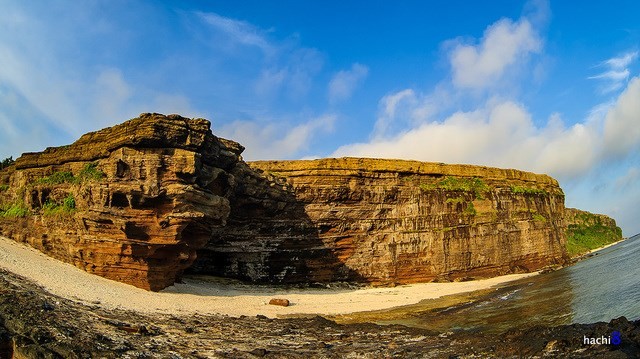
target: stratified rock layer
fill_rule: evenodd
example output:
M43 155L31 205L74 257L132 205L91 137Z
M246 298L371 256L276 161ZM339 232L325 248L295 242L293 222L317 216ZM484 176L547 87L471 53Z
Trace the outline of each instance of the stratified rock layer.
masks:
M206 244L213 228L224 226L230 210L228 196L234 182L228 173L238 162L243 148L234 142L217 138L211 133L209 120L189 119L175 115L143 114L139 117L116 126L84 135L72 145L47 149L41 153L28 153L17 159L15 165L3 173L4 190L0 192L1 215L0 230L3 235L28 244L55 258L72 264L94 274L147 289L158 290L172 284L195 259L197 250Z
M259 282L323 282L341 280L388 284L464 279L538 270L567 260L564 215L564 195L557 182L549 176L519 171L474 166L373 159L342 158L305 161L266 161L237 165L232 174L240 181L231 196L231 213L226 227L214 229L211 241L199 253L192 271L227 276Z
M25 154L12 166L0 172L0 234L28 244L53 257L99 275L147 289L158 290L174 283L185 269L258 282L284 283L350 281L383 285L440 280L465 279L536 270L567 261L566 249L564 196L556 181L550 177L514 170L408 161L346 158L309 161L275 161L246 163L241 160L242 145L212 135L209 122L203 119L189 119L176 115L144 114L123 124L85 135L71 145Z

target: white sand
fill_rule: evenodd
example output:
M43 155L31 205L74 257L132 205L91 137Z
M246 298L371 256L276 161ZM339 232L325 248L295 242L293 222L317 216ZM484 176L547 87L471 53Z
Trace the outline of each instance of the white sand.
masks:
M73 266L51 258L32 248L0 236L0 267L30 279L55 295L89 304L98 304L107 308L118 308L150 313L158 312L176 314L215 313L233 316L247 315L252 316L260 314L270 317L277 317L282 315L305 314L336 315L362 311L378 310L417 303L425 299L489 288L495 285L536 274L517 274L476 281L448 283L429 283L406 285L390 288L336 289L286 289L200 280L196 278L186 279L184 284L177 284L160 292L151 292L87 273ZM270 298L287 298L293 304L288 307L267 305Z

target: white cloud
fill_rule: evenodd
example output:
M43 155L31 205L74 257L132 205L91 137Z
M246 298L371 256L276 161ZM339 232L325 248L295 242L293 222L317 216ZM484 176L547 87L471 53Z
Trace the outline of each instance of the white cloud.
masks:
M328 96L330 103L335 103L349 99L356 88L368 75L368 67L365 66L358 63L352 65L351 70L346 70L340 71L333 76L329 83L328 90Z
M619 97L614 105L605 117L604 128L604 139L607 155L617 157L624 156L630 152L637 149L640 142L640 77L635 77L629 83L627 87Z
M621 69L626 68L638 58L638 50L633 52L629 52L623 55L606 60L604 63L612 68L617 69Z
M403 109L408 106L414 108L417 102L417 94L411 89L406 89L393 94L387 95L381 99L379 107L381 112L374 126L372 137L375 138L381 138L387 136L391 133L391 129L395 122L406 120L407 114L403 113L403 116L398 116L397 113L399 109ZM404 121L401 125L407 125Z
M246 147L243 157L248 160L267 159L289 159L294 158L309 148L313 137L321 133L332 133L337 116L333 115L324 115L289 128L282 122L273 122L263 123L256 121L236 121L214 130L222 137L233 139Z
M604 67L608 69L598 74L587 78L589 79L605 81L605 85L601 86L600 91L605 94L618 90L624 86L629 78L631 73L628 67L638 58L638 51L628 52L617 57L611 58L599 64L598 67Z
M624 157L640 146L640 101L640 79L635 77L617 100L607 110L601 109L594 112L589 120L566 127L557 113L552 115L543 126L536 125L531 115L523 105L512 101L492 99L476 110L453 113L441 122L426 122L392 136L385 136L381 133L368 142L343 146L334 152L333 156L350 156L404 158L436 162L465 163L517 168L542 173L548 173L563 179L575 178L588 172L611 156ZM409 109L419 108L421 102L413 91L406 90L384 97L381 101L381 117L393 122L398 114L398 105L404 101L409 104ZM604 128L596 117L604 113ZM406 109L400 115L411 113Z
M127 101L131 99L132 91L130 85L126 83L120 70L112 68L102 71L97 77L96 84L94 112L98 115L113 118L117 118L122 115L121 111Z
M533 53L539 52L542 48L542 41L527 18L523 18L516 22L509 19L502 19L487 28L479 45L456 44L450 54L450 59L452 68L453 84L459 88L482 89L491 87L502 79L505 73L515 64Z
M47 146L69 143L85 132L113 125L144 112L178 113L187 116L213 117L215 126L223 126L238 115L259 120L225 126L236 135L228 136L250 146L254 143L259 147L247 151L255 158L291 157L309 147L316 137L331 130L335 117L319 117L313 120L293 119L292 113L310 113L310 117L316 116L308 107L308 95L312 91L321 96L325 82L320 83L317 78L324 65L324 55L316 49L300 46L295 36L277 39L270 38L270 31L246 22L211 13L197 13L144 5L134 5L137 11L130 11L130 6L117 3L95 6L87 3L70 9L59 3L17 3L6 4L0 15L0 89L3 96L0 100L0 153L16 156L19 152L39 150ZM360 74L361 67L355 66L356 74ZM281 122L282 117L293 120Z
M224 32L234 41L244 45L257 47L267 53L271 53L274 49L264 35L264 32L257 27L247 22L230 18L224 17L215 13L209 12L206 13L200 12L195 13L209 24Z

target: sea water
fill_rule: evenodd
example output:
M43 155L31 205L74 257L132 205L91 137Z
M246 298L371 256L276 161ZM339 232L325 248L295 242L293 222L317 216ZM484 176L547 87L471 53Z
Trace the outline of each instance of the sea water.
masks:
M414 315L380 322L380 324L396 323L435 330L441 332L464 330L499 333L509 329L530 327L536 325L550 326L577 323L590 323L609 320L622 316L630 320L640 319L640 234L600 251L596 254L571 266L553 272L527 278L498 287L489 294L485 294L472 301L437 310L420 311L420 305L416 305Z

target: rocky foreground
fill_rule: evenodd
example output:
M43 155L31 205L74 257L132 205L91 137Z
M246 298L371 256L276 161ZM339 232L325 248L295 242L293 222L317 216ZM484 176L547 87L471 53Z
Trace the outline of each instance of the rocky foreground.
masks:
M82 358L314 358L379 358L383 357L472 358L562 357L571 358L595 357L616 358L635 358L640 354L640 321L630 322L623 317L608 323L514 330L498 336L491 336L475 333L454 333L440 334L413 328L367 324L340 325L320 317L297 319L269 319L261 316L236 318L216 315L156 315L152 316L120 310L107 311L97 303L87 305L54 296L27 280L0 269L0 358ZM614 330L621 331L622 344L618 345L583 345L583 336L595 338L611 334Z

